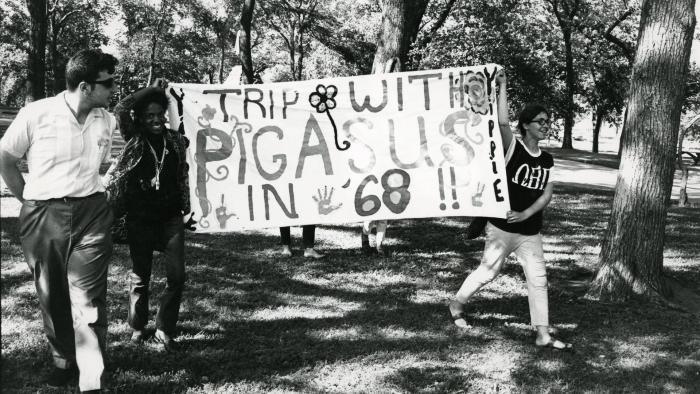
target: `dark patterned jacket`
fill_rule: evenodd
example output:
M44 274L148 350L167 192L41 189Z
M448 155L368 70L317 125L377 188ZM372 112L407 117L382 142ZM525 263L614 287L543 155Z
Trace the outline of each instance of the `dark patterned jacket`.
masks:
M113 208L116 219L126 214L126 206L127 180L129 172L134 169L143 156L145 149L145 141L140 132L137 131L131 113L134 103L133 95L129 95L121 101L115 108L114 113L119 125L119 129L126 142L126 144L113 162L103 180L109 201ZM183 215L190 212L190 206L188 172L189 167L186 161L186 152L189 142L185 136L174 130L167 129L165 133L166 143L174 148L178 163L178 174L177 179L180 196L180 210Z

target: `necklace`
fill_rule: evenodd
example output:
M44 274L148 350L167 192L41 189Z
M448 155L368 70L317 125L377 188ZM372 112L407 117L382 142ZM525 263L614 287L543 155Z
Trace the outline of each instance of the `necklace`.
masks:
M160 186L160 174L164 166L164 161L165 157L168 152L166 145L165 137L163 135L163 149L160 161L157 154L155 150L148 139L149 138L145 138L147 143L154 158L155 164L155 176L151 181L151 185L156 189L154 190L159 190Z

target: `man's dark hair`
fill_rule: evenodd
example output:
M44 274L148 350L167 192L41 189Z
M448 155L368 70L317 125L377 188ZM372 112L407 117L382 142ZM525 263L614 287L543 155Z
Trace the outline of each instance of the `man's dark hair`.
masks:
M547 114L548 118L550 117L550 113L548 109L542 105L537 103L529 103L524 106L519 115L517 128L521 135L525 138L526 132L523 125L530 122L538 115L543 112Z
M115 57L110 54L104 53L98 49L85 49L80 51L70 58L66 66L66 70L65 75L67 88L72 91L76 89L81 81L92 83L97 79L100 71L106 71L111 74L113 74L118 61Z

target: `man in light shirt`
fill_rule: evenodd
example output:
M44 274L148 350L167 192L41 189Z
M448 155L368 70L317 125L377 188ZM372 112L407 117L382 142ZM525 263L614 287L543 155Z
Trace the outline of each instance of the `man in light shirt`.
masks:
M78 369L80 391L101 391L107 328L106 301L108 262L112 252L110 229L113 217L105 198L99 174L100 163L109 162L112 137L116 127L116 119L105 110L114 89L114 69L118 60L98 50L82 50L70 59L66 67L67 90L53 97L36 101L22 108L0 141L0 172L10 190L22 204L19 221L22 248L33 276L42 312L43 320L56 368L48 377L48 384L56 387L68 384ZM28 173L25 181L17 167L17 162L26 154Z

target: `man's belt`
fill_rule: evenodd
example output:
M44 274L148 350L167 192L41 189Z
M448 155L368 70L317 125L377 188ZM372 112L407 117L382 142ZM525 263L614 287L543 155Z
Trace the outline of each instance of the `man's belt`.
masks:
M97 192L87 196L77 197L67 197L55 198L44 200L38 200L36 201L51 202L62 202L66 203L75 202L86 200L102 196L105 194L102 192Z

